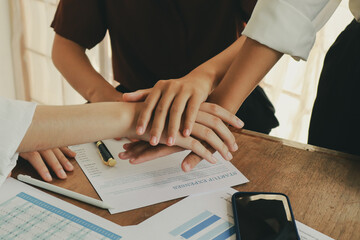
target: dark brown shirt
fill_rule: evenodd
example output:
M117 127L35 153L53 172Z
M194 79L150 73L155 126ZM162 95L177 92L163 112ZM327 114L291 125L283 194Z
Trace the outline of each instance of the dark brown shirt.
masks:
M250 13L256 1L250 0L148 0L61 0L54 19L51 25L56 33L86 48L90 49L100 42L108 30L111 38L112 55L114 78L130 91L152 87L158 80L177 78L184 76L199 65L222 51L235 41L242 30L243 24L249 17Z

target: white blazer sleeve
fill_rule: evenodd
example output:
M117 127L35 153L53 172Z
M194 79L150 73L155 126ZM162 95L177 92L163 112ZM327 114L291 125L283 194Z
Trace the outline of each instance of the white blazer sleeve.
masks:
M33 115L36 107L35 103L13 100L11 100L0 97L0 187L5 180L7 176L15 166L17 161L18 155L16 151L22 140L26 132L32 121Z
M327 21L331 16L339 4L341 0L258 0L250 19L242 34L280 52L291 55L296 59L301 59L306 60L315 41L316 33Z

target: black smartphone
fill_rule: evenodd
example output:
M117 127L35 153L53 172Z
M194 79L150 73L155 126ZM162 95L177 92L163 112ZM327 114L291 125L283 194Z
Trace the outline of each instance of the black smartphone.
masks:
M232 195L232 203L234 215L237 240L300 240L291 207L289 199L285 194L279 193L249 192L238 192Z

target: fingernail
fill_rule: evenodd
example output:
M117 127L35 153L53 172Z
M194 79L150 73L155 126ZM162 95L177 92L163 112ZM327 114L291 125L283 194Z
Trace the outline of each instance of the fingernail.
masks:
M190 130L189 129L185 129L184 134L186 136L190 136Z
M126 151L127 150L129 146L129 144L124 144L123 147Z
M67 177L66 174L63 169L60 169L58 172L58 176L61 178L66 178Z
M237 143L234 143L233 146L233 151L237 151L238 150L238 146Z
M118 154L119 158L124 159L126 155L126 153L124 152L122 152Z
M152 145L156 145L157 143L157 137L153 136L150 141L151 146Z
M211 160L212 158L212 163L217 163L218 160L213 156L212 156Z
M241 128L244 127L244 122L238 118L237 117L237 122L239 127Z
M51 177L50 173L45 173L45 177L44 175L46 181L52 181L52 177Z
M68 162L65 164L67 169L68 170L70 171L73 170L74 167L73 166L70 162Z
M138 127L137 130L137 134L141 134L140 135L144 133L144 128L142 127Z
M190 164L186 163L184 163L183 167L184 165L184 171L187 172L191 170L191 168Z
M168 140L168 145L172 146L174 143L175 142L173 137L169 137Z
M231 153L229 151L227 154L227 160L231 160L233 157Z

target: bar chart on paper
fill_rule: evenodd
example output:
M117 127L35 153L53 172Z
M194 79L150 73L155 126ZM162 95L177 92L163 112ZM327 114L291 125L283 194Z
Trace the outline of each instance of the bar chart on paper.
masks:
M68 212L54 206L21 191L19 194L0 204L0 239L83 239L120 239L122 237L99 226L89 222Z
M185 222L168 233L171 235L179 239L186 239L209 240L211 239L216 240L235 239L235 228L233 224L227 221L207 210L206 210L201 213Z

